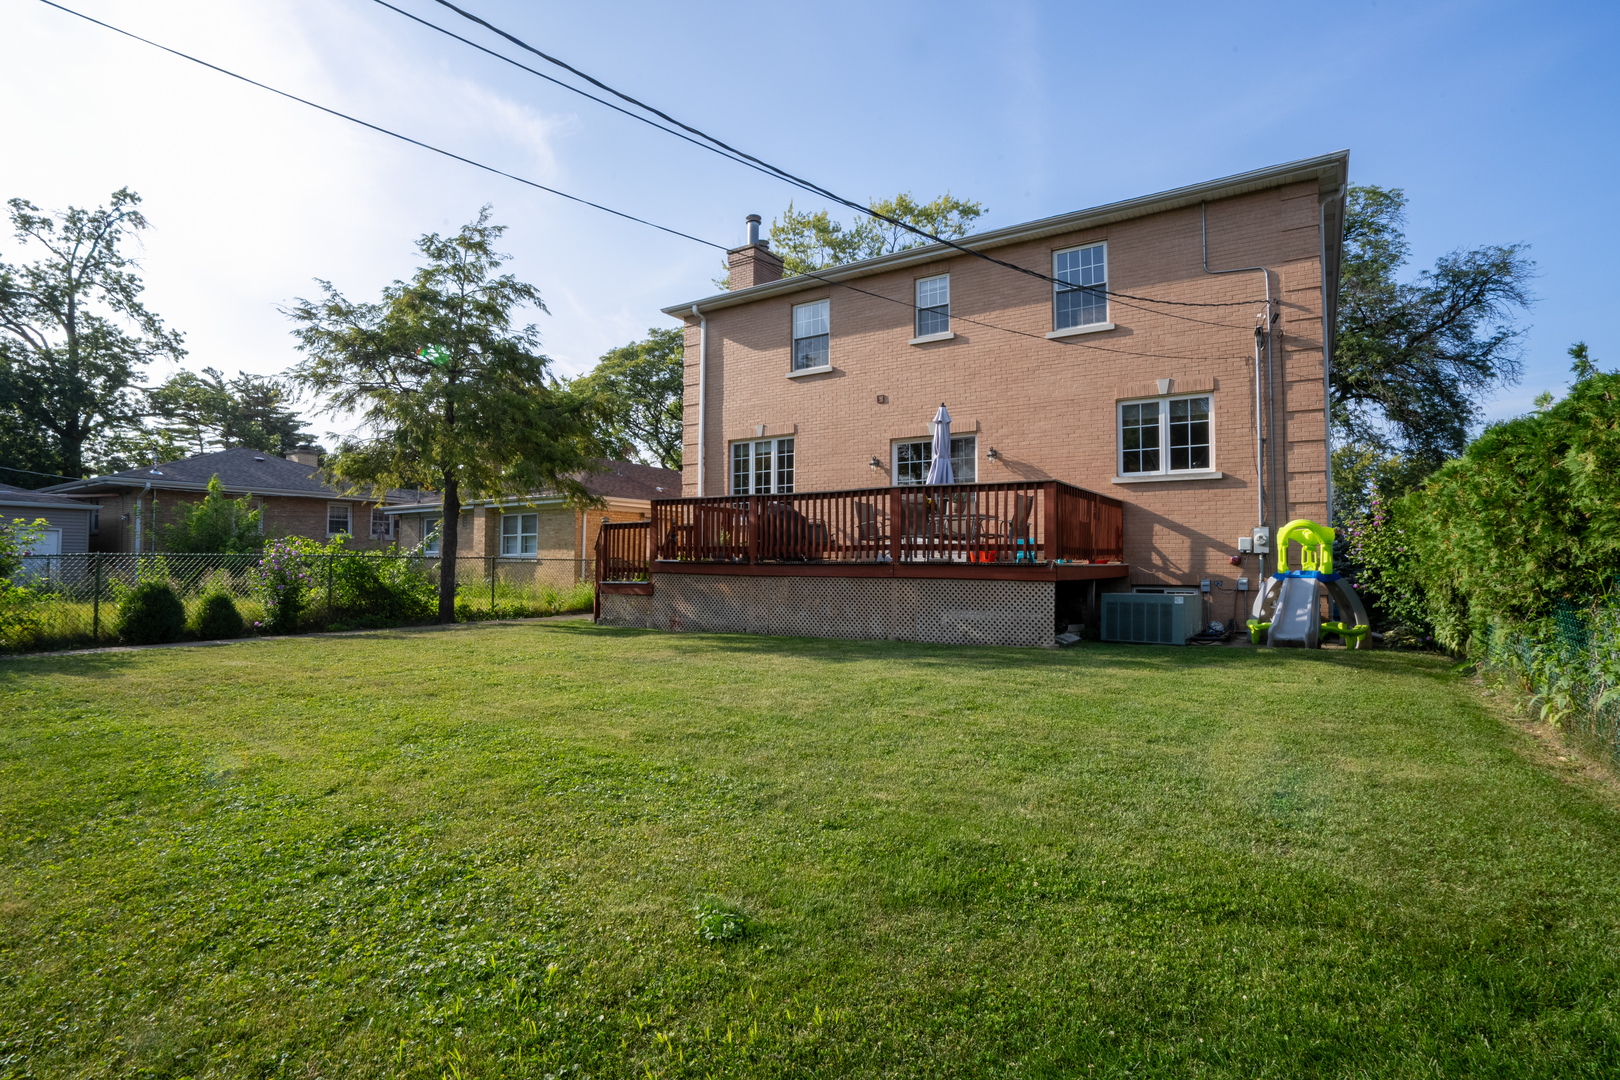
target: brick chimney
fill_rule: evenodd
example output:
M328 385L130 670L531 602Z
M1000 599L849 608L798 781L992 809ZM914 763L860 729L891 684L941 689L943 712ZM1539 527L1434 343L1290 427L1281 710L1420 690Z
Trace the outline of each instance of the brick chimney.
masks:
M298 446L284 455L285 459L296 463L314 468L319 467L322 448L310 445Z
M783 276L783 261L769 250L769 242L759 239L760 215L751 214L746 217L748 241L744 246L728 251L729 282L732 290L743 289L777 280Z

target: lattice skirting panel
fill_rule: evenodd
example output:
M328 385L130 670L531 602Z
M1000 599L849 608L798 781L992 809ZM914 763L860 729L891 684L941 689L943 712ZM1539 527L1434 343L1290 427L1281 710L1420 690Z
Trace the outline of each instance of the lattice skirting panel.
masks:
M953 644L980 644L1052 647L1054 643L1054 586L1052 582L886 578L784 577L654 574L654 596L603 594L600 622L607 625L707 632L741 632L788 636L909 640Z

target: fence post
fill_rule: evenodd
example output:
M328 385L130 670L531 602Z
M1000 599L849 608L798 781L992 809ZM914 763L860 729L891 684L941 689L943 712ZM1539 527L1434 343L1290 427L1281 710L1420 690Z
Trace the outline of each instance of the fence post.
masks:
M490 589L490 608L491 618L495 618L496 598L496 573L497 565L495 556L490 556L488 561Z
M93 623L92 640L93 644L99 642L99 612L103 571L102 564L102 553L98 552L93 557L94 580L93 593Z

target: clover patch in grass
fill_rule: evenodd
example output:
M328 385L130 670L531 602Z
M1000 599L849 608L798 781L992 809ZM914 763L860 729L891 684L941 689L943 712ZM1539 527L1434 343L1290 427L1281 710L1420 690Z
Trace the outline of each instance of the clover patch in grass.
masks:
M710 896L702 898L693 905L697 936L706 943L723 943L743 940L757 931L758 925L737 907L719 898Z

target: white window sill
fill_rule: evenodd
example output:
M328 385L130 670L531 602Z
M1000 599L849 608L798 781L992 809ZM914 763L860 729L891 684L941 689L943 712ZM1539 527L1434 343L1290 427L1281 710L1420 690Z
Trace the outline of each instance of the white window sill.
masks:
M1159 482L1193 480L1218 480L1223 478L1224 473L1214 470L1190 470L1168 473L1140 474L1123 475L1112 478L1111 484L1125 484Z
M1045 335L1047 339L1059 339L1078 335L1110 331L1116 328L1116 324L1109 322L1076 326L1050 332Z
M945 341L954 339L956 335L952 332L947 331L938 333L923 335L909 339L908 344L914 346L931 343Z
M495 557L502 559L534 559L538 558L537 553L513 553L511 554L502 554Z
M801 369L789 372L786 377L792 379L830 373L833 369L831 365L825 365L816 367Z

